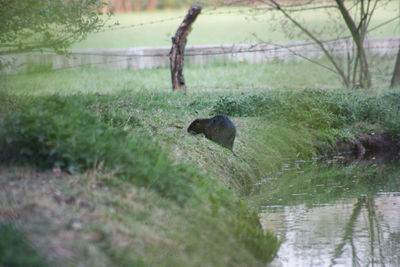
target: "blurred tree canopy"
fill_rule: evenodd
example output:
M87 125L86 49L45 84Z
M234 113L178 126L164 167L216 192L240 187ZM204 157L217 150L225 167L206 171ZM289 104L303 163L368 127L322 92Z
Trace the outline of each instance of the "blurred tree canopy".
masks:
M99 12L103 7L105 3L101 0L0 0L0 55L23 52L49 50L53 50L59 53L65 52L68 47L74 42L84 39L88 33L95 31L103 26L104 22L99 16Z
M110 11L115 12L127 12L143 10L148 10L170 8L176 8L187 7L191 5L196 5L205 6L214 4L218 4L222 0L105 0L108 4L107 7Z

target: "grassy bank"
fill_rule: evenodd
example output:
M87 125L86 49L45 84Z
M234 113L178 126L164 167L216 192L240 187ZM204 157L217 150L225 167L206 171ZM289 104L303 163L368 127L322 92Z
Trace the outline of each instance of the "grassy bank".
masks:
M1 133L2 186L7 187L11 184L18 189L10 193L4 192L7 205L3 209L4 214L17 214L15 220L17 225L28 225L28 232L33 243L41 249L44 255L53 248L43 244L36 245L38 237L64 244L59 236L71 234L74 238L65 244L72 254L71 264L82 263L87 252L93 250L96 260L98 256L103 265L130 265L141 266L156 265L179 266L199 266L207 259L207 265L259 265L272 259L278 246L276 238L270 234L264 235L258 222L258 216L225 187L222 182L212 178L210 173L188 162L180 163L173 153L167 153L169 145L163 135L158 136L157 132L167 127L161 117L161 107L174 99L173 95L145 94L138 103L127 102L122 99L132 99L133 95L120 93L116 96L85 95L64 97L60 96L21 98L3 94ZM48 260L53 264L69 259L50 254ZM131 111L134 106L147 114L134 117ZM81 244L82 249L79 253L72 249L75 243ZM24 180L32 174L36 181ZM157 97L157 104L148 102ZM56 233L45 231L52 228ZM22 166L13 170L11 166ZM173 123L170 118L165 123ZM144 121L147 116L153 117Z
M122 71L81 70L2 77L2 90L0 94L0 158L3 163L0 169L2 202L0 220L8 223L12 222L40 254L51 264L124 265L145 266L154 265L179 266L260 266L272 259L279 245L275 237L268 233L264 234L259 226L257 213L249 207L246 198L255 183L281 168L282 164L300 159L306 159L333 149L338 141L355 141L358 133L382 129L398 137L400 133L400 93L388 90L352 91L340 89L293 89L290 84L303 82L303 87L312 87L331 79L327 76L304 79L315 76L308 66L292 64L292 80L285 81L286 74L279 75L279 64L263 67L266 74L275 73L276 81L267 75L254 79L254 65L232 65L229 72L227 66L215 65L210 69L190 67L185 75L198 86L190 88L188 94L170 93L167 69L134 72ZM185 130L193 119L222 113L230 116L239 130L233 149L240 157L234 157L230 151L200 136L191 136ZM240 74L247 79L233 79ZM303 76L305 68L311 72Z

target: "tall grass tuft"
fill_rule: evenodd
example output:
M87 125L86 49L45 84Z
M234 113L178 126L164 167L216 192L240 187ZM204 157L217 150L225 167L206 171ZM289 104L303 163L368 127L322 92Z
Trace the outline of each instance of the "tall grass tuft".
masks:
M44 267L48 265L42 257L38 253L29 243L23 231L15 226L9 223L0 223L0 266L21 266Z
M390 91L380 94L375 92L367 93L358 91L307 89L308 90L286 91L270 91L257 94L236 96L220 96L213 106L213 113L224 114L235 116L249 117L256 116L263 116L273 120L282 120L299 123L309 128L317 130L332 129L341 128L356 122L365 122L373 124L377 124L387 129L394 135L399 135L400 133L398 124L400 112L400 92L396 91Z
M126 131L121 127L117 127L123 119L117 121L101 116L97 116L91 112L82 108L79 104L57 96L38 100L16 111L6 113L0 123L0 161L21 164L29 163L43 169L57 167L72 172L98 168L102 166L108 170L116 173L119 178L137 185L147 187L156 191L163 196L174 200L182 204L194 194L193 183L198 175L194 170L182 164L174 164L173 160L163 151L157 143L143 136L139 136L132 131Z

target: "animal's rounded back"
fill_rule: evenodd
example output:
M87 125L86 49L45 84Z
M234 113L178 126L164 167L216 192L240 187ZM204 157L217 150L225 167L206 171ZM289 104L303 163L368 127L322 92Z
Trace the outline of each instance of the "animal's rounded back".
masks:
M192 122L189 127L188 130L189 133L196 134L204 133L207 138L231 150L232 150L234 141L236 134L236 128L232 121L228 117L224 115L218 115L214 117L209 119L197 119Z

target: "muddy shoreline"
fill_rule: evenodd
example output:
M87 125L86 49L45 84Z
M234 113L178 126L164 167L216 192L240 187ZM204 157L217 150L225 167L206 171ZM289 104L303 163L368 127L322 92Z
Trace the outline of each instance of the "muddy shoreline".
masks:
M400 156L400 138L392 136L391 134L382 131L377 133L361 133L356 135L356 139L349 142L340 141L335 148L333 152L340 153L349 153L361 158L363 157L367 157L370 155L378 155L382 156L385 155L388 157L392 158Z

